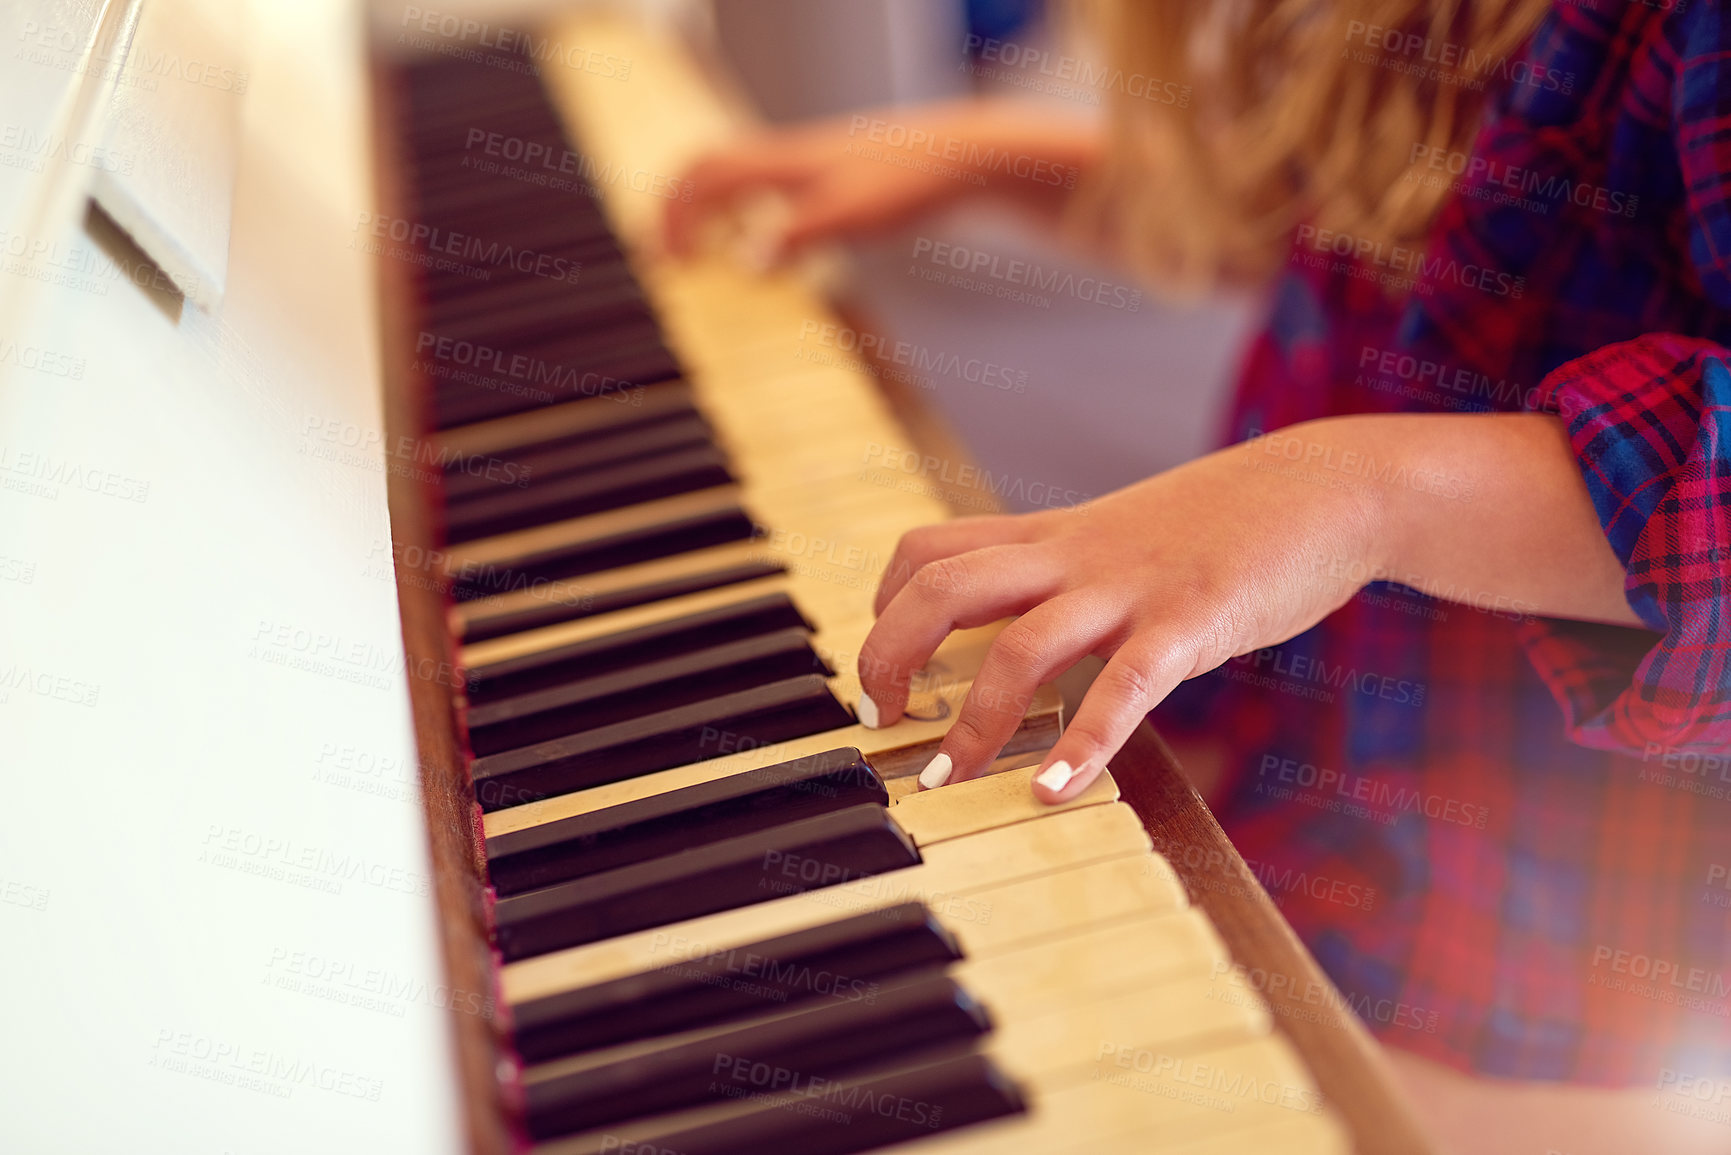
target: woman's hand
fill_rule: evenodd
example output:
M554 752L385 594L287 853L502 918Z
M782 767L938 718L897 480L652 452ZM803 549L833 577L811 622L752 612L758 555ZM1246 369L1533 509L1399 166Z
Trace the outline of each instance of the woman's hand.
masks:
M1603 535L1561 422L1544 414L1433 415L1348 416L1302 423L1210 455L1073 510L959 520L916 530L903 537L877 592L877 620L858 659L865 720L892 725L905 710L910 680L949 633L1019 615L993 642L954 724L920 781L927 788L981 774L1013 733L1040 686L1091 653L1109 659L1037 776L1035 794L1047 803L1073 797L1091 783L1145 715L1178 684L1242 654L1283 642L1317 623L1370 581L1387 580L1479 608L1639 626L1623 592L1627 576Z
M691 196L667 202L663 239L674 256L690 255L704 219L758 193L777 191L788 200L788 218L773 260L814 242L862 235L894 228L967 195L985 192L1041 206L1060 204L1099 153L1098 135L1089 123L1009 102L972 101L885 111L753 134L699 160L681 179Z
M1073 796L1093 781L1145 715L1181 681L1211 670L1234 656L1285 640L1312 626L1350 597L1357 586L1318 574L1317 557L1345 558L1341 572L1362 572L1380 564L1383 502L1373 487L1338 487L1265 469L1254 443L1215 453L1075 509L1011 516L968 518L911 531L901 541L876 596L877 622L861 650L861 682L883 725L898 720L906 706L910 679L951 631L1019 615L993 642L958 716L920 782L928 788L981 774L1017 728L1037 689L1090 653L1109 659L1036 779L1036 794L1047 802Z
M817 241L845 238L891 228L933 209L967 191L954 180L869 158L858 150L845 122L829 122L804 128L756 134L701 159L682 177L681 186L690 190L690 199L669 200L664 220L664 238L669 251L680 257L693 252L702 220L745 198L768 191L780 192L788 201L788 218L773 260Z

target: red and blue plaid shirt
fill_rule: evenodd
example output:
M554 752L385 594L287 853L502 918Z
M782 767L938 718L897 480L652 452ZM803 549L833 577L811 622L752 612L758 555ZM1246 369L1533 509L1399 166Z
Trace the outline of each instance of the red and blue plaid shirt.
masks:
M1352 46L1364 67L1430 68L1438 83L1486 83L1491 108L1470 156L1415 147L1406 180L1447 182L1453 190L1426 247L1412 251L1304 228L1276 292L1270 324L1249 355L1233 420L1233 438L1342 413L1540 410L1563 419L1610 544L1627 569L1627 600L1651 631L1539 619L1492 589L1432 598L1392 582L1376 582L1315 630L1189 683L1155 715L1162 728L1227 736L1234 747L1221 817L1246 858L1351 1003L1387 1042L1458 1067L1498 1076L1657 1086L1664 1071L1698 1076L1731 1073L1731 397L1731 11L1709 0L1577 0L1557 4L1519 59L1487 62L1446 46L1404 39ZM1470 487L1436 488L1471 514Z

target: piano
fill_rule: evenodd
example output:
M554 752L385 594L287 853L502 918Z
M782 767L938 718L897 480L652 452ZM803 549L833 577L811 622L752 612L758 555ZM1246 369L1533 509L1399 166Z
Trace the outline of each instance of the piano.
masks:
M1146 726L1089 792L1055 809L1033 802L1027 780L1063 724L1060 695L1044 689L990 775L933 792L916 786L996 627L958 632L919 675L907 719L885 729L860 724L855 667L877 573L903 531L980 505L912 484L885 460L963 453L913 397L852 364L801 358L801 334L834 314L795 273L753 274L721 253L677 264L655 254L653 228L687 161L750 117L707 61L663 28L588 11L522 30L410 8L371 32L338 0L259 10L246 51L192 0L116 3L9 16L41 114L2 191L8 258L0 336L35 352L0 358L2 623L13 652L1 703L18 797L47 804L0 844L0 975L24 1004L2 1071L19 1098L6 1129L29 1150L90 1149L121 1134L172 1150L384 1149L551 1155L786 1152L1409 1152L1429 1149L1373 1046ZM232 157L228 180L178 171L175 150ZM160 45L213 44L194 85ZM167 142L107 128L126 104ZM113 168L65 161L99 138Z

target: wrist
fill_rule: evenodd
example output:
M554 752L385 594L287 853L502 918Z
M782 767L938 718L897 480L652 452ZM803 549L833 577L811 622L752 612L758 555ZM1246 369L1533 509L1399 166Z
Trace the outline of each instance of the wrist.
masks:
M1399 572L1414 518L1408 485L1414 467L1392 443L1382 417L1349 416L1311 420L1270 432L1257 439L1256 455L1264 463L1273 462L1283 476L1317 496L1327 510L1321 520L1333 538L1327 543L1329 571L1347 580L1354 590Z

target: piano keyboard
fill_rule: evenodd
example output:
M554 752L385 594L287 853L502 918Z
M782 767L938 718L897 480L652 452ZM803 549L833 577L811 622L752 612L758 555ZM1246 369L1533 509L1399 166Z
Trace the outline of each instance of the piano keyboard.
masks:
M1058 697L1044 691L990 776L920 794L913 777L935 751L995 631L968 629L949 638L920 678L906 720L884 730L859 725L854 660L868 629L875 572L905 529L950 515L936 497L859 480L864 449L909 444L863 373L796 362L787 352L816 306L789 281L748 281L721 263L634 265L620 244L656 206L617 184L574 188L495 164L482 143L497 139L585 174L633 166L623 105L647 83L692 84L683 72L647 79L648 51L639 44L630 86L560 69L544 82L509 56L427 57L396 70L409 235L416 238L420 301L413 325L423 427L443 468L443 542L431 575L445 586L464 680L458 700L491 890L493 938L519 1066L509 1075L523 1131L539 1153L958 1152L1346 1151L1342 1129L1260 999L1222 981L1231 956L1107 774L1079 798L1050 809L1033 802L1028 779L1059 731ZM578 120L588 153L567 140L562 108Z

